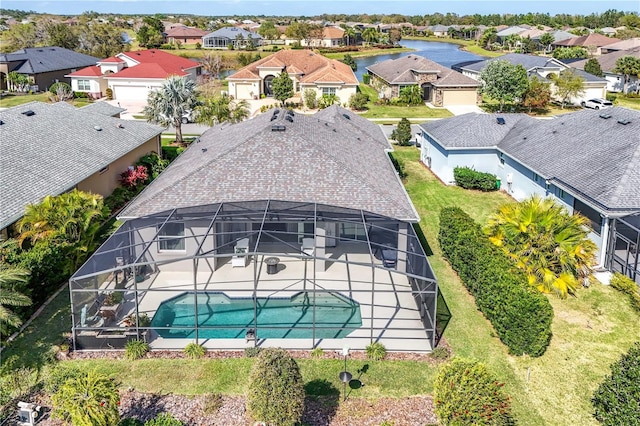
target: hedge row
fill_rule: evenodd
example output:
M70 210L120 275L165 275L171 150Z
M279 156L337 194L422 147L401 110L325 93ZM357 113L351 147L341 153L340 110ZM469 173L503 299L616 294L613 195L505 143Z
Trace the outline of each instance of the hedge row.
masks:
M547 298L528 285L526 275L498 248L489 241L478 224L461 209L454 207L443 209L440 216L439 243L445 256L473 296L479 309L491 322L502 342L509 348L509 352L516 355L528 354L532 356L539 356L544 353L552 337L551 326L553 315L553 310Z
M628 295L632 306L637 312L640 312L640 288L637 283L625 276L619 273L615 273L610 282L611 287L619 291Z
M484 191L493 191L497 189L497 178L495 174L480 172L468 167L456 167L454 170L454 178L457 185L465 189L476 189Z

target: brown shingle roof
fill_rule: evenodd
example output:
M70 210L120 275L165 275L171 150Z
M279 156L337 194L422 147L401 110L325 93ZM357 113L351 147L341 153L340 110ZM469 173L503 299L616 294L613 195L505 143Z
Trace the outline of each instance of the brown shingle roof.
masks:
M345 31L340 28L334 27L325 27L323 30L323 38L326 39L341 39L344 35Z
M309 83L317 81L322 81L343 82L347 84L358 84L358 80L352 70L349 66L336 60L329 59L321 55L308 50L282 50L255 62L239 70L239 71L228 77L229 80L255 78L259 78L258 68L263 67L287 67L291 66L294 72L303 74L301 81Z
M560 41L553 44L559 46L595 46L599 47L604 46L615 43L620 41L620 39L609 37L597 33L593 33L586 36L576 37L569 39Z
M437 63L421 56L415 55L408 55L408 56L396 59L391 59L366 67L370 72L380 77L390 84L417 83L416 74L425 73L437 73L437 79L431 83L436 87L467 86L479 87L481 84L475 80L460 73Z

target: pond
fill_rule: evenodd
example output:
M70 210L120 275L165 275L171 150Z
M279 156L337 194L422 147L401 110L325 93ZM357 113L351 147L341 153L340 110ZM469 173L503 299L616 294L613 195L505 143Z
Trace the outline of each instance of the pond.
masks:
M486 58L460 49L460 46L455 44L442 42L434 42L418 40L403 40L399 43L404 47L415 49L411 52L396 53L360 58L354 58L358 68L355 73L359 81L362 81L362 76L366 71L366 67L388 59L395 59L413 54L425 57L444 66L448 67L459 62L484 59Z

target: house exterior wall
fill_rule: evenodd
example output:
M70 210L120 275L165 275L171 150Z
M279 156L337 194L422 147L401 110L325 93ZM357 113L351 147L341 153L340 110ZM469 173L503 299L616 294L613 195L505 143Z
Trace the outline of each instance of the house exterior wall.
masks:
M112 80L108 80L108 85L113 91L113 96L114 100L135 100L146 101L148 95L151 90L160 88L164 80L156 80L134 79L129 80L123 79L114 79Z
M260 88L261 85L260 82L229 82L229 92L233 94L236 99L252 99L256 96L260 96L261 91Z
M341 105L348 105L349 99L351 96L357 92L357 86L351 86L336 84L325 83L316 85L314 84L301 84L299 92L303 94L306 89L313 89L316 93L316 97L318 98L322 97L323 93L323 88L336 88L336 95L339 99Z
M76 185L79 190L96 193L105 197L110 195L119 183L120 174L126 171L128 167L133 165L143 156L151 152L160 152L160 142L159 137L155 137L111 163L102 173L99 171L93 174Z
M607 85L606 90L608 91L620 93L624 91L624 77L618 74L604 72L604 77L607 81ZM638 92L640 89L640 79L632 76L628 84L628 88L630 92Z
M385 98L389 98L393 97L393 86L389 85L385 80L374 74L371 74L371 86L375 88L378 93L382 93ZM396 88L397 91L397 85Z
M108 86L106 80L102 78L78 77L71 77L71 87L74 92L83 92L89 94L92 98L97 99L103 97L106 90ZM80 80L89 80L90 90L80 90L78 84Z
M120 62L118 63L112 63L104 64L100 65L100 67L102 74L106 74L108 72L116 73L120 71L125 67L125 63Z
M47 91L49 87L53 84L57 82L64 82L70 85L70 78L64 76L70 73L76 71L76 69L64 69L66 70L61 70L31 75L30 76L32 79L34 84L38 86L38 91Z

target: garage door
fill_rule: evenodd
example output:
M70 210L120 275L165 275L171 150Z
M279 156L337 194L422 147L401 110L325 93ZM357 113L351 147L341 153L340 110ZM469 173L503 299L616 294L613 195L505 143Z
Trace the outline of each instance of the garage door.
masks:
M253 86L251 83L236 83L236 98L239 99L251 99L253 98L252 93L254 91ZM254 93L255 96L258 93Z
M477 101L477 94L476 90L445 90L443 94L443 106L458 105L476 105Z
M149 90L146 86L136 86L114 85L112 87L113 93L113 97L115 100L126 101L146 101L148 96Z

